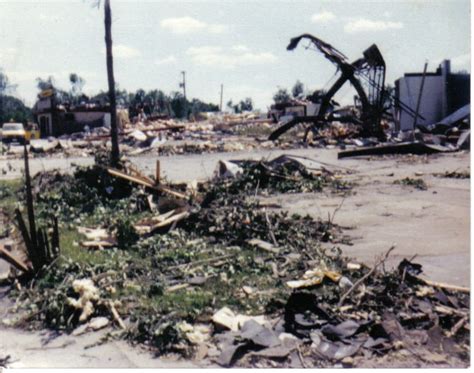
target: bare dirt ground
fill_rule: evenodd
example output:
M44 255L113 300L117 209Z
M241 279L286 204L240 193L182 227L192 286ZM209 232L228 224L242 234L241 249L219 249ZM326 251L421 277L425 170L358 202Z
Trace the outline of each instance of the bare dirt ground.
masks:
M403 258L410 258L417 254L416 261L422 265L427 279L463 286L470 286L470 179L456 179L435 177L434 173L470 170L470 154L466 152L421 156L395 156L380 158L355 158L338 160L336 149L299 149L290 151L263 151L164 157L160 158L163 176L173 181L187 181L210 178L219 159L272 158L281 154L288 154L309 157L332 167L353 171L347 178L356 183L353 194L346 197L322 194L299 194L274 196L271 200L280 203L284 209L293 213L306 214L323 218L334 215L334 222L347 228L346 232L352 239L353 245L339 245L345 254L369 265L392 245L397 246L386 265L396 265ZM196 363L158 360L138 349L133 349L124 342L111 342L102 346L83 350L101 336L97 333L80 337L60 336L51 343L52 349L44 349L42 345L45 335L0 327L0 351L18 361L11 366L20 367L197 367ZM70 172L72 164L92 164L91 158L68 159L36 158L30 162L31 173L58 168ZM0 178L13 179L21 176L22 160L0 160L0 170L7 171ZM132 163L153 175L156 159L144 156L131 158ZM428 190L419 190L411 186L398 185L393 182L406 177L423 179L428 186ZM409 360L408 365L395 362L385 364L390 367L403 366L416 367Z

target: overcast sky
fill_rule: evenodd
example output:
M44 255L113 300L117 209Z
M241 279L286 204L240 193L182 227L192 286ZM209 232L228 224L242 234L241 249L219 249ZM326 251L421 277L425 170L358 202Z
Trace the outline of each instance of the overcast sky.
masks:
M387 63L387 82L391 83L406 72L422 72L424 61L429 60L429 70L434 71L441 59L451 59L453 69L470 70L470 0L352 1L296 1L143 1L112 0L115 76L120 88L129 90L144 89L161 89L167 93L179 89L180 72L185 70L187 75L187 95L219 104L220 84L224 83L224 102L251 97L259 108L266 110L277 87L290 87L299 79L309 89L327 88L334 81L335 67L319 53L299 47L291 52L285 51L290 38L303 33L310 33L330 43L353 60L361 57L363 50L376 42ZM95 0L34 1L0 0L0 66L17 87L16 95L30 105L34 102L37 92L35 78L52 75L61 88L69 90L68 75L74 72L85 78L84 92L91 94L107 88L104 42L103 10L92 6ZM354 92L347 86L336 98L343 102L350 102Z

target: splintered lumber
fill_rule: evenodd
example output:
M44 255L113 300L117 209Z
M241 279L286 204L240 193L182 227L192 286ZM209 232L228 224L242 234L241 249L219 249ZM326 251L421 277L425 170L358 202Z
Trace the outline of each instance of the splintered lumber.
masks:
M95 241L84 241L79 244L82 246L88 248L97 248L95 249L101 248L112 247L116 245L116 243L111 241L102 240L98 241L94 240Z
M127 170L130 174L130 175L141 179L145 181L153 184L154 182L154 180L145 175L141 172L134 166L129 166L128 165Z
M178 198L185 199L187 198L185 194L180 193L166 187L159 185L155 185L154 182L150 182L150 180L146 180L142 177L132 176L125 173L121 171L111 168L107 168L107 171L113 176L118 177L137 184L142 185L149 188L157 191L166 193L174 196Z
M4 259L4 260L17 269L22 271L26 273L30 272L30 270L27 265L12 255L5 249L3 245L0 245L0 258Z
M177 210L172 210L157 217L149 223L139 223L134 226L135 230L140 234L147 234L151 233L156 230L170 225L184 219L188 217L190 213L187 210L177 213Z

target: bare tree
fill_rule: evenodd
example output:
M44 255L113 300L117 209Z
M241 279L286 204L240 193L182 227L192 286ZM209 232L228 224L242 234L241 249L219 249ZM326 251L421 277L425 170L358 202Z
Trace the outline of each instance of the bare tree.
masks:
M112 41L112 22L110 0L104 0L104 14L105 34L106 56L109 96L111 119L111 141L112 145L111 158L111 164L115 167L118 165L120 157L118 138L117 122L116 103L115 81L114 77L113 64Z

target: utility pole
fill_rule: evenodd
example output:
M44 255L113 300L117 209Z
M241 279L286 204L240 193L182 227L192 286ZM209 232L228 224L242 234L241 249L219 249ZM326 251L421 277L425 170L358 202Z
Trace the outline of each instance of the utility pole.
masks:
M220 112L222 112L223 98L223 84L221 84L220 97Z
M187 72L183 71L181 73L183 77L182 83L180 83L180 87L184 88L183 89L183 93L185 101L186 99L186 73Z
M186 72L184 71L181 72L182 76L182 81L179 86L183 88L184 104L184 110L186 120L187 118L187 106L186 89Z

